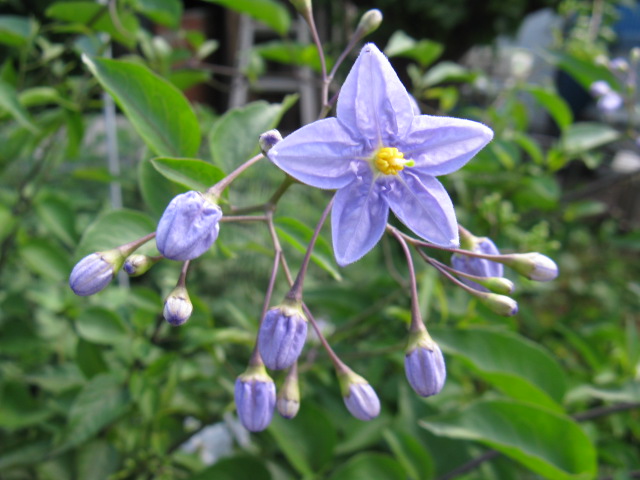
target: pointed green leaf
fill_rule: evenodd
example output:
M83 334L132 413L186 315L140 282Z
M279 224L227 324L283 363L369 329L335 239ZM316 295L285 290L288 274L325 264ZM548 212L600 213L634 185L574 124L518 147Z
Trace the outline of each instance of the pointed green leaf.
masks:
M291 19L288 10L284 5L274 0L205 0L207 1L221 5L242 14L246 14L257 20L262 22L270 27L278 33L284 35L290 30Z
M559 128L563 130L570 126L573 121L573 115L571 110L566 101L556 93L547 90L541 87L535 86L528 86L526 89L535 99L549 114L553 119Z
M568 417L530 405L504 400L479 401L461 411L421 420L420 425L436 435L459 439L478 441L504 454L538 474L553 480L586 480L594 478L597 466L595 448L585 433L575 421Z
M35 32L37 25L34 21L26 17L14 15L0 15L0 43L3 44L13 46L20 46L25 44L31 35Z
M521 400L533 402L552 409L563 411L559 403L563 398L566 388L564 373L555 359L542 347L516 334L504 331L473 328L475 329L433 329L432 334L446 353L462 358L478 371L483 378L492 383L508 395Z
M399 463L391 457L387 455L375 453L362 453L352 458L338 468L329 478L329 480L352 480L356 479L379 480L406 480L407 476Z
M159 157L151 160L155 169L168 179L174 182L193 190L204 192L213 185L226 176L220 168L201 160L195 159L179 158Z
M119 315L112 311L101 307L89 307L79 315L75 323L78 334L81 338L94 343L108 345L124 341L128 338L128 329Z
M268 430L275 439L277 444L294 468L302 475L308 476L315 472L319 472L329 464L333 458L334 449L337 441L337 434L330 419L324 411L310 404L305 404L294 420L288 420L276 415Z
M281 104L272 104L262 101L254 102L242 107L228 111L216 122L211 132L209 142L213 161L224 170L229 172L241 164L259 151L258 139L259 135L275 127L284 113L297 100L297 96L287 96Z
M178 28L182 15L182 2L179 0L135 0L134 5L137 10L148 17L155 22L173 28Z
M200 131L198 121L189 103L181 92L168 81L158 76L144 66L123 61L95 58L83 55L83 61L102 85L114 98L136 130L154 153L161 156L178 157L193 157L197 152L200 145Z
M128 395L121 382L111 374L106 373L94 377L82 390L76 397L69 413L68 424L62 440L56 450L60 451L73 446L83 444L101 430L119 418L126 410L129 405Z
M34 124L28 112L18 100L18 94L14 87L4 81L0 80L0 113L4 110L16 120L19 124L28 129L33 133L37 133L39 131L38 127Z
M614 141L620 137L620 133L615 129L605 124L590 122L580 122L572 125L563 132L561 139L561 145L565 153L569 155L577 155L588 151Z

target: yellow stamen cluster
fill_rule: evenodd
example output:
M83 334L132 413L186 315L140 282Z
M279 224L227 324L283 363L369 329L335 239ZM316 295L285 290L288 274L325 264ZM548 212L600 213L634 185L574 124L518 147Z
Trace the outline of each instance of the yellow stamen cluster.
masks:
M374 157L374 163L377 169L384 174L389 175L397 175L399 171L403 170L405 166L413 166L414 162L411 160L404 160L404 154L394 147L383 147L377 151Z

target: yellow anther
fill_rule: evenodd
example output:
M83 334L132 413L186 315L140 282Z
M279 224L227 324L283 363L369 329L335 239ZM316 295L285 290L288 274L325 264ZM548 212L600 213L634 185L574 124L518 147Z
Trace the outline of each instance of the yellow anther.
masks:
M399 171L403 170L405 166L413 166L414 164L413 160L404 160L404 154L394 147L383 147L378 150L374 156L374 164L379 171L387 175L397 175Z

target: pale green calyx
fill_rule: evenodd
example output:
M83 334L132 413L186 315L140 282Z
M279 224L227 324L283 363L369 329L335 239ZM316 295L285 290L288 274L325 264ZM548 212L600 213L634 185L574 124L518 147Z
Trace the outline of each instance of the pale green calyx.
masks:
M407 355L418 348L424 348L428 350L432 351L436 348L436 344L426 329L422 329L410 332L405 352Z
M474 277L473 281L485 287L492 292L504 295L508 295L514 292L514 285L512 281L506 278L502 277Z
M312 7L312 5L311 0L290 0L291 3L300 14L304 14L310 11Z
M258 365L250 365L238 378L243 382L255 381L266 382L273 382L272 378L269 376L265 367L262 363Z
M382 12L377 9L371 9L364 13L360 20L356 30L356 37L361 38L373 32L378 29L382 22L383 18Z
M558 268L555 262L548 257L539 253L526 253L524 254L512 254L507 256L500 262L516 271L520 274L531 280L544 282L552 280L556 278L558 274Z
M337 372L341 393L343 397L348 397L350 394L350 386L353 384L357 384L368 385L369 383L365 378L357 374L350 369L345 369L347 370Z
M518 305L516 301L508 296L491 293L485 293L479 292L476 296L480 301L495 313L502 316L514 316L518 311Z

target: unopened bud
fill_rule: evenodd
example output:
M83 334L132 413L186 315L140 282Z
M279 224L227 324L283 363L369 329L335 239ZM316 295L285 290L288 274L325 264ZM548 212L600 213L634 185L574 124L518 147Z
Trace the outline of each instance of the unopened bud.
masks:
M440 392L444 385L446 378L446 369L443 355L440 348L437 344L430 336L426 330L422 330L411 334L405 357L405 373L411 387L421 396L426 397L434 395Z
M128 275L132 277L136 277L141 275L147 272L147 271L160 259L141 254L133 254L125 259L123 268Z
M300 407L300 394L298 381L297 368L295 362L286 377L284 383L278 392L276 406L281 416L287 419L293 419L297 414Z
M69 279L69 285L76 295L83 296L92 295L104 289L112 280L123 264L125 256L120 249L114 249L103 252L99 252L93 253L83 258L76 264L71 273Z
M300 302L286 301L280 305L269 310L266 314L261 324L258 335L258 349L266 366L271 369L279 370L290 367L298 358L306 341L307 331L307 320L304 314Z
M609 68L612 70L620 72L627 72L629 69L629 65L626 59L625 59L621 57L616 57L618 58L612 59L609 63Z
M485 293L476 295L479 300L495 313L502 316L514 316L518 311L518 306L517 302L508 296L491 293Z
M303 15L310 11L311 11L312 5L311 0L290 0L291 3L298 12Z
M506 278L502 277L487 277L485 278L474 279L474 281L483 286L491 292L500 294L505 295L509 295L513 293L515 287L512 281Z
M270 149L283 139L279 131L275 129L273 129L263 133L259 137L259 145L262 153L266 156Z
M184 286L177 286L165 300L163 315L167 322L174 326L179 326L185 323L190 317L193 310L193 306L190 300L187 290Z
M251 366L242 374L236 379L235 388L235 401L238 415L243 426L248 430L252 432L258 432L267 428L272 419L276 401L276 396L275 385L273 381L262 364L258 366Z
M339 373L338 376L343 397L346 406L349 411L354 417L364 421L368 421L378 416L380 412L380 402L374 390L366 380L349 369L348 371Z
M357 27L355 35L357 38L361 38L373 32L378 29L382 22L383 18L382 12L377 9L370 9L362 15L362 16Z
M219 221L222 216L222 212L219 206L207 195L194 191L190 191L176 196L166 208L158 224L156 236L157 248L164 257L174 260L184 261L194 259L206 252L217 238L219 230Z
M554 280L558 275L558 268L555 262L548 257L539 253L527 253L525 254L515 254L507 255L502 261L503 264L511 268L520 274L531 280L544 282Z

